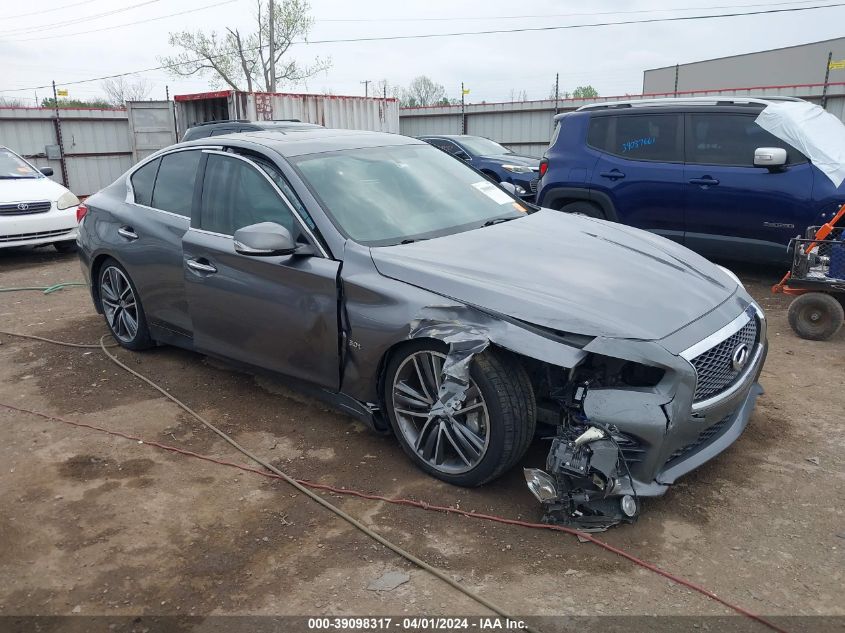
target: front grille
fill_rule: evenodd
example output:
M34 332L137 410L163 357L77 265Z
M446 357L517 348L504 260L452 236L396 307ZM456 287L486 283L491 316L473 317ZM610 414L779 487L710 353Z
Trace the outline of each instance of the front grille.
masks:
M0 242L8 242L59 236L70 233L74 229L62 229L60 230L44 231L40 232L6 235L0 235Z
M710 397L719 393L732 385L742 372L734 369L732 365L732 356L737 347L741 344L747 344L749 353L753 353L758 337L758 324L756 316L752 316L748 323L737 332L718 344L694 358L690 361L696 370L697 380L694 401L699 401Z
M725 429L733 414L730 414L725 417L703 431L699 435L693 442L673 452L669 457L666 463L668 465L675 461L699 451L720 435Z
M25 215L41 213L49 211L51 207L50 201L35 201L33 202L25 202L0 204L0 215Z
M529 186L530 190L532 193L536 193L538 188L539 178L535 178L530 181Z

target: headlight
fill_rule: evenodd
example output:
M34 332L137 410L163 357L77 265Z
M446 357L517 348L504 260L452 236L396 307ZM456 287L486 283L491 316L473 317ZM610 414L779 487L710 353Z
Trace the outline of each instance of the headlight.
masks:
M506 164L501 167L509 172L516 173L532 173L533 171L532 167L521 165L514 165Z
M725 267L720 265L717 265L722 271L737 283L740 287L744 288L744 285L737 275L733 272Z
M79 199L70 191L65 191L59 198L57 202L57 207L60 211L72 207L77 207L80 203Z

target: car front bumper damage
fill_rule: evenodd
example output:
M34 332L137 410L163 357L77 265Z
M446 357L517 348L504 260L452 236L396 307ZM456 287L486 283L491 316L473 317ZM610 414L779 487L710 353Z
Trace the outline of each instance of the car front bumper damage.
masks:
M565 414L547 456L546 470L524 469L529 488L545 509L544 521L571 526L583 530L602 530L618 523L634 521L640 512L642 498L662 495L679 478L717 456L737 440L747 426L757 398L763 392L757 381L767 354L765 319L757 307L749 307L750 317L758 319L758 335L747 363L732 382L718 394L695 403L692 399L697 378L694 366L678 355L656 388L605 387L580 378L556 398Z

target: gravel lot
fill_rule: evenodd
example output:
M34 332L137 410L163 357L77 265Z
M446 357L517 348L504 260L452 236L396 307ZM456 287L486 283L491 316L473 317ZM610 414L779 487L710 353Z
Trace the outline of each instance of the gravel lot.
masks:
M163 451L146 445L0 408L0 615L127 614L359 614L486 614L483 608L380 546L285 485L260 476ZM768 313L771 349L761 380L766 391L743 437L722 456L682 480L665 497L648 502L638 523L606 532L604 539L753 611L771 615L844 615L845 477L843 418L845 407L845 333L823 344L797 339L786 323L787 298L770 296L767 289L781 271L738 267L737 271ZM195 354L168 347L141 353L117 352L130 366L151 377L255 451L296 477L392 496L408 497L506 516L538 521L541 509L526 489L519 469L480 490L452 488L416 471L392 438L376 436L356 422L269 379L244 374ZM564 534L519 528L346 497L332 500L379 532L517 614L672 614L725 615L726 608L601 549ZM0 336L0 402L87 422L243 464L245 459L169 402L92 350L80 350ZM47 295L36 292L0 293L1 329L78 342L96 342L106 330L85 289L74 288ZM42 285L82 279L77 259L48 249L0 251L0 287ZM367 586L390 570L407 572L411 580L390 591L372 591ZM547 448L538 440L524 463L541 466Z

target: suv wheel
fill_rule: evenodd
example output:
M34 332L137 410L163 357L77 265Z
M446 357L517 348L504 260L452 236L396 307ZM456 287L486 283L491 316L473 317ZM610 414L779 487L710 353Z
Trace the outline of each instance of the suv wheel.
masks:
M465 486L478 486L495 479L514 466L525 453L533 437L536 424L536 406L532 389L527 375L521 366L507 357L488 350L476 356L470 366L470 382L464 401L453 414L438 415L434 410L441 381L441 373L448 349L446 345L436 341L426 340L411 343L392 356L386 368L383 397L390 423L404 451L424 471L451 484Z
M590 202L582 201L577 201L564 205L559 211L578 215L583 215L589 217L606 220L607 218L604 212L598 207Z

